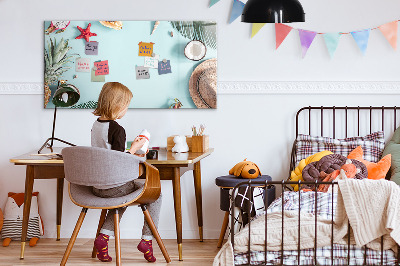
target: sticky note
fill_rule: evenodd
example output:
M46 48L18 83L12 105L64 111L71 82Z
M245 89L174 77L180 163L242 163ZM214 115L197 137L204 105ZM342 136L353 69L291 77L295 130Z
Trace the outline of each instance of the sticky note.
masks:
M108 75L109 73L108 59L104 61L98 61L94 62L95 70L95 74L96 76L101 75Z
M86 42L85 45L85 54L88 55L98 55L98 42L94 41L90 41L92 42Z
M159 61L158 66L158 71L159 75L165 74L172 73L170 62L170 60L166 60L165 62L161 61Z
M139 45L139 56L148 56L148 57L152 55L153 53L153 47L154 43L151 43L141 42L137 45Z
M135 67L136 71L136 79L149 79L150 77L149 69L146 67L141 66L137 66Z
M95 74L95 70L92 69L91 72L91 82L105 82L105 75L100 75L96 76Z
M76 72L90 72L90 58L77 58L75 62Z
M156 57L145 57L144 60L144 67L153 68L158 68L158 56Z

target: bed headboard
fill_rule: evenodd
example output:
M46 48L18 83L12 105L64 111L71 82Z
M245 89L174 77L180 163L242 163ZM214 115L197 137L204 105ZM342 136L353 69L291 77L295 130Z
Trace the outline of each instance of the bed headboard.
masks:
M366 107L356 106L331 106L327 107L321 106L318 107L312 106L300 108L296 115L296 137L300 134L306 134L316 136L323 136L335 138L342 138L358 136L362 136L379 130L383 131L386 139L390 138L392 134L398 125L397 114L400 108L395 106L389 107L383 106L379 107L373 106ZM296 167L295 162L295 144L294 142L291 157L290 172Z

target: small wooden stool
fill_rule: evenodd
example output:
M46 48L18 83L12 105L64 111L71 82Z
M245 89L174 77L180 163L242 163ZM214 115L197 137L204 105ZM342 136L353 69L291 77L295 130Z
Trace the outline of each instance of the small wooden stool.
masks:
M229 196L230 194L230 190L234 188L239 183L248 181L251 179L246 179L237 177L232 175L228 175L226 176L221 176L216 178L215 181L216 185L220 187L220 209L225 212L225 214L217 247L220 248L224 239L229 220L230 210L230 200ZM267 206L272 203L275 199L275 187L271 186L268 190ZM272 181L271 177L267 175L263 175L251 180L254 181Z

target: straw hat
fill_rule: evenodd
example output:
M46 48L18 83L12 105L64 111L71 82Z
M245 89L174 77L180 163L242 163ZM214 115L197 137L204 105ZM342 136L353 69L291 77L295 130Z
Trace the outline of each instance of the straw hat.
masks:
M194 70L190 78L189 83L189 91L193 101L197 108L217 108L217 59L213 58L205 61L198 65Z

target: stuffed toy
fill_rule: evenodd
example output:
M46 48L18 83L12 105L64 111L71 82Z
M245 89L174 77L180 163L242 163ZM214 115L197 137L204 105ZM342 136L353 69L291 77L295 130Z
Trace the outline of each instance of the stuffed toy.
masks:
M375 180L384 179L389 170L391 166L391 154L388 154L382 158L379 162L375 163L367 161L363 159L363 151L361 146L359 146L353 150L348 156L349 159L355 159L359 161L360 161L366 165L368 172L368 179L373 179Z
M331 182L337 179L342 180L346 178L354 178L357 174L361 172L361 170L355 166L349 158L344 165L338 170L336 170L329 174L325 174L324 172L321 172L321 176L324 177L323 182ZM330 192L331 188L331 185L327 184L323 185L318 186L318 192Z
M176 152L179 153L184 152L188 152L189 150L189 148L186 141L186 137L185 136L181 136L177 135L178 136L175 136L173 140L175 144L176 145L172 148L172 152Z
M343 165L347 163L349 159L339 154L333 154L322 157L319 161L308 164L303 170L302 174L304 181L312 182L319 181L323 181L326 176L337 170L340 170ZM367 167L363 163L359 161L354 159L350 159L350 163L354 165L358 170L354 178L358 179L362 179L367 178L368 174ZM314 185L307 185L303 184L301 188L312 189L313 191Z
M9 246L11 240L21 240L23 213L24 193L16 193L10 192L4 209L4 218L3 227L1 231L1 235L3 240L3 246L5 247ZM38 192L33 192L32 196L30 213L28 225L27 239L30 239L29 245L34 247L42 234L43 236L43 224L39 215L38 208Z
M261 175L261 173L258 166L254 163L250 161L247 161L247 157L244 161L237 163L229 172L230 175L234 175L238 177L240 176L241 177L251 179L256 178Z
M299 180L303 181L302 172L306 165L308 165L310 163L318 161L323 157L327 155L334 154L330 151L326 150L319 152L310 156L305 159L302 159L294 170L291 172L290 181L299 181ZM298 191L298 185L293 184L291 185L294 189L294 191Z

